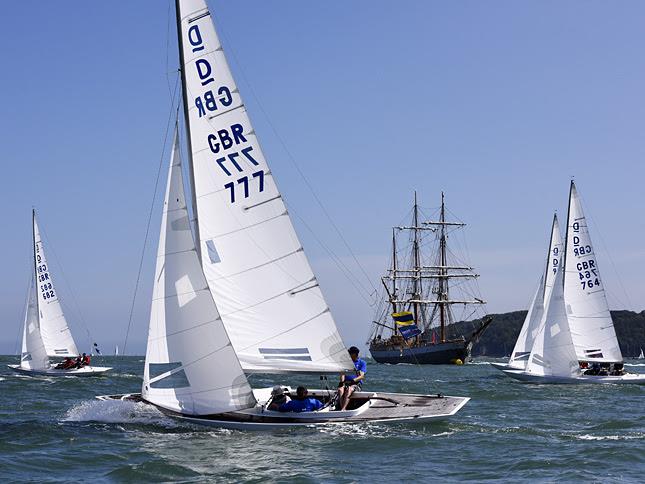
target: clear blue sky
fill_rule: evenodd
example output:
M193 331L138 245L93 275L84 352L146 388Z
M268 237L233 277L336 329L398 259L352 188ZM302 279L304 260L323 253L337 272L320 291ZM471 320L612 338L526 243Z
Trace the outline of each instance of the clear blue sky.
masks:
M542 269L553 209L565 220L569 178L574 175L585 205L612 308L645 309L643 193L645 142L645 56L644 3L636 1L450 2L427 1L281 2L209 1L237 82L308 254L348 344L365 342L373 313L298 219L305 219L318 238L360 272L291 162L271 126L275 128L376 285L388 259L390 228L409 211L413 190L418 189L422 207L436 207L443 189L451 210L467 222L470 259L481 275L480 286L491 313L525 308ZM69 322L82 345L87 341L78 313L104 350L123 341L170 105L169 84L178 64L171 0L128 2L4 2L0 33L2 173L0 187L5 203L0 244L0 353L12 352L20 327L31 258L30 209L36 205L46 236L54 279L65 302ZM129 350L144 351L153 265L160 214L156 205Z

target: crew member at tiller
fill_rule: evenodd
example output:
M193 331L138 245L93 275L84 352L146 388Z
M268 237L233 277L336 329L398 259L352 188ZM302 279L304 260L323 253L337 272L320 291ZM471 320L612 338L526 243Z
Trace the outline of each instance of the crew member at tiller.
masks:
M353 345L348 351L351 358L355 366L356 374L352 375L341 374L338 391L340 406L340 410L343 411L347 408L351 395L356 391L361 389L366 373L366 363L363 359L359 358L359 349Z

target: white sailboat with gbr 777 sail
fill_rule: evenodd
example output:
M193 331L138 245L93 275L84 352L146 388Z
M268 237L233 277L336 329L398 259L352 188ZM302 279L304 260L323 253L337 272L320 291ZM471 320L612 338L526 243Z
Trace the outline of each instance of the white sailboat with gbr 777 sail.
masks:
M247 378L248 373L280 374L354 372L354 367L314 274L305 255L271 171L266 162L227 63L205 0L176 0L184 112L187 130L189 184L195 221L191 224L183 187L179 135L176 131L163 211L153 295L142 394L101 396L101 400L133 400L148 403L175 417L202 424L228 428L253 429L354 422L420 420L451 416L467 403L468 398L437 395L419 395L356 391L344 411L336 410L331 390L310 390L309 397L320 400L324 407L314 412L286 413L270 410L271 388L252 389Z

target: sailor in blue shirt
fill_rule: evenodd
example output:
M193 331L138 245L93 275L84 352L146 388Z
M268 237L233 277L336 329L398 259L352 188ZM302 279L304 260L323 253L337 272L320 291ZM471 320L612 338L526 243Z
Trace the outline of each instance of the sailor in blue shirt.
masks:
M305 387L299 386L297 389L296 394L297 398L283 404L277 409L281 412L307 412L317 410L323 407L322 402L314 398L307 397L308 392Z
M366 362L359 357L359 349L353 345L348 351L355 367L356 373L355 375L351 375L341 374L338 392L340 404L340 410L342 411L346 410L351 396L355 391L360 390L366 374Z

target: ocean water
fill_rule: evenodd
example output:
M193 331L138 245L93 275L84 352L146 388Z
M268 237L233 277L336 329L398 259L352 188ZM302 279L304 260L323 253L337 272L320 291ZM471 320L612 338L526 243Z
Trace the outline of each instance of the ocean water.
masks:
M266 432L216 430L176 421L143 404L96 401L94 395L140 391L143 357L103 358L99 364L116 367L110 376L91 378L28 377L15 374L5 365L18 361L16 356L0 357L0 480L4 482L41 481L145 482L272 481L314 482L423 481L544 481L645 482L645 386L589 385L528 385L513 381L481 359L463 367L368 364L368 389L470 396L472 400L456 416L444 421L400 425L368 424ZM318 377L268 377L253 377L253 386L266 386L280 383L321 387ZM645 373L645 365L634 361L627 369Z

